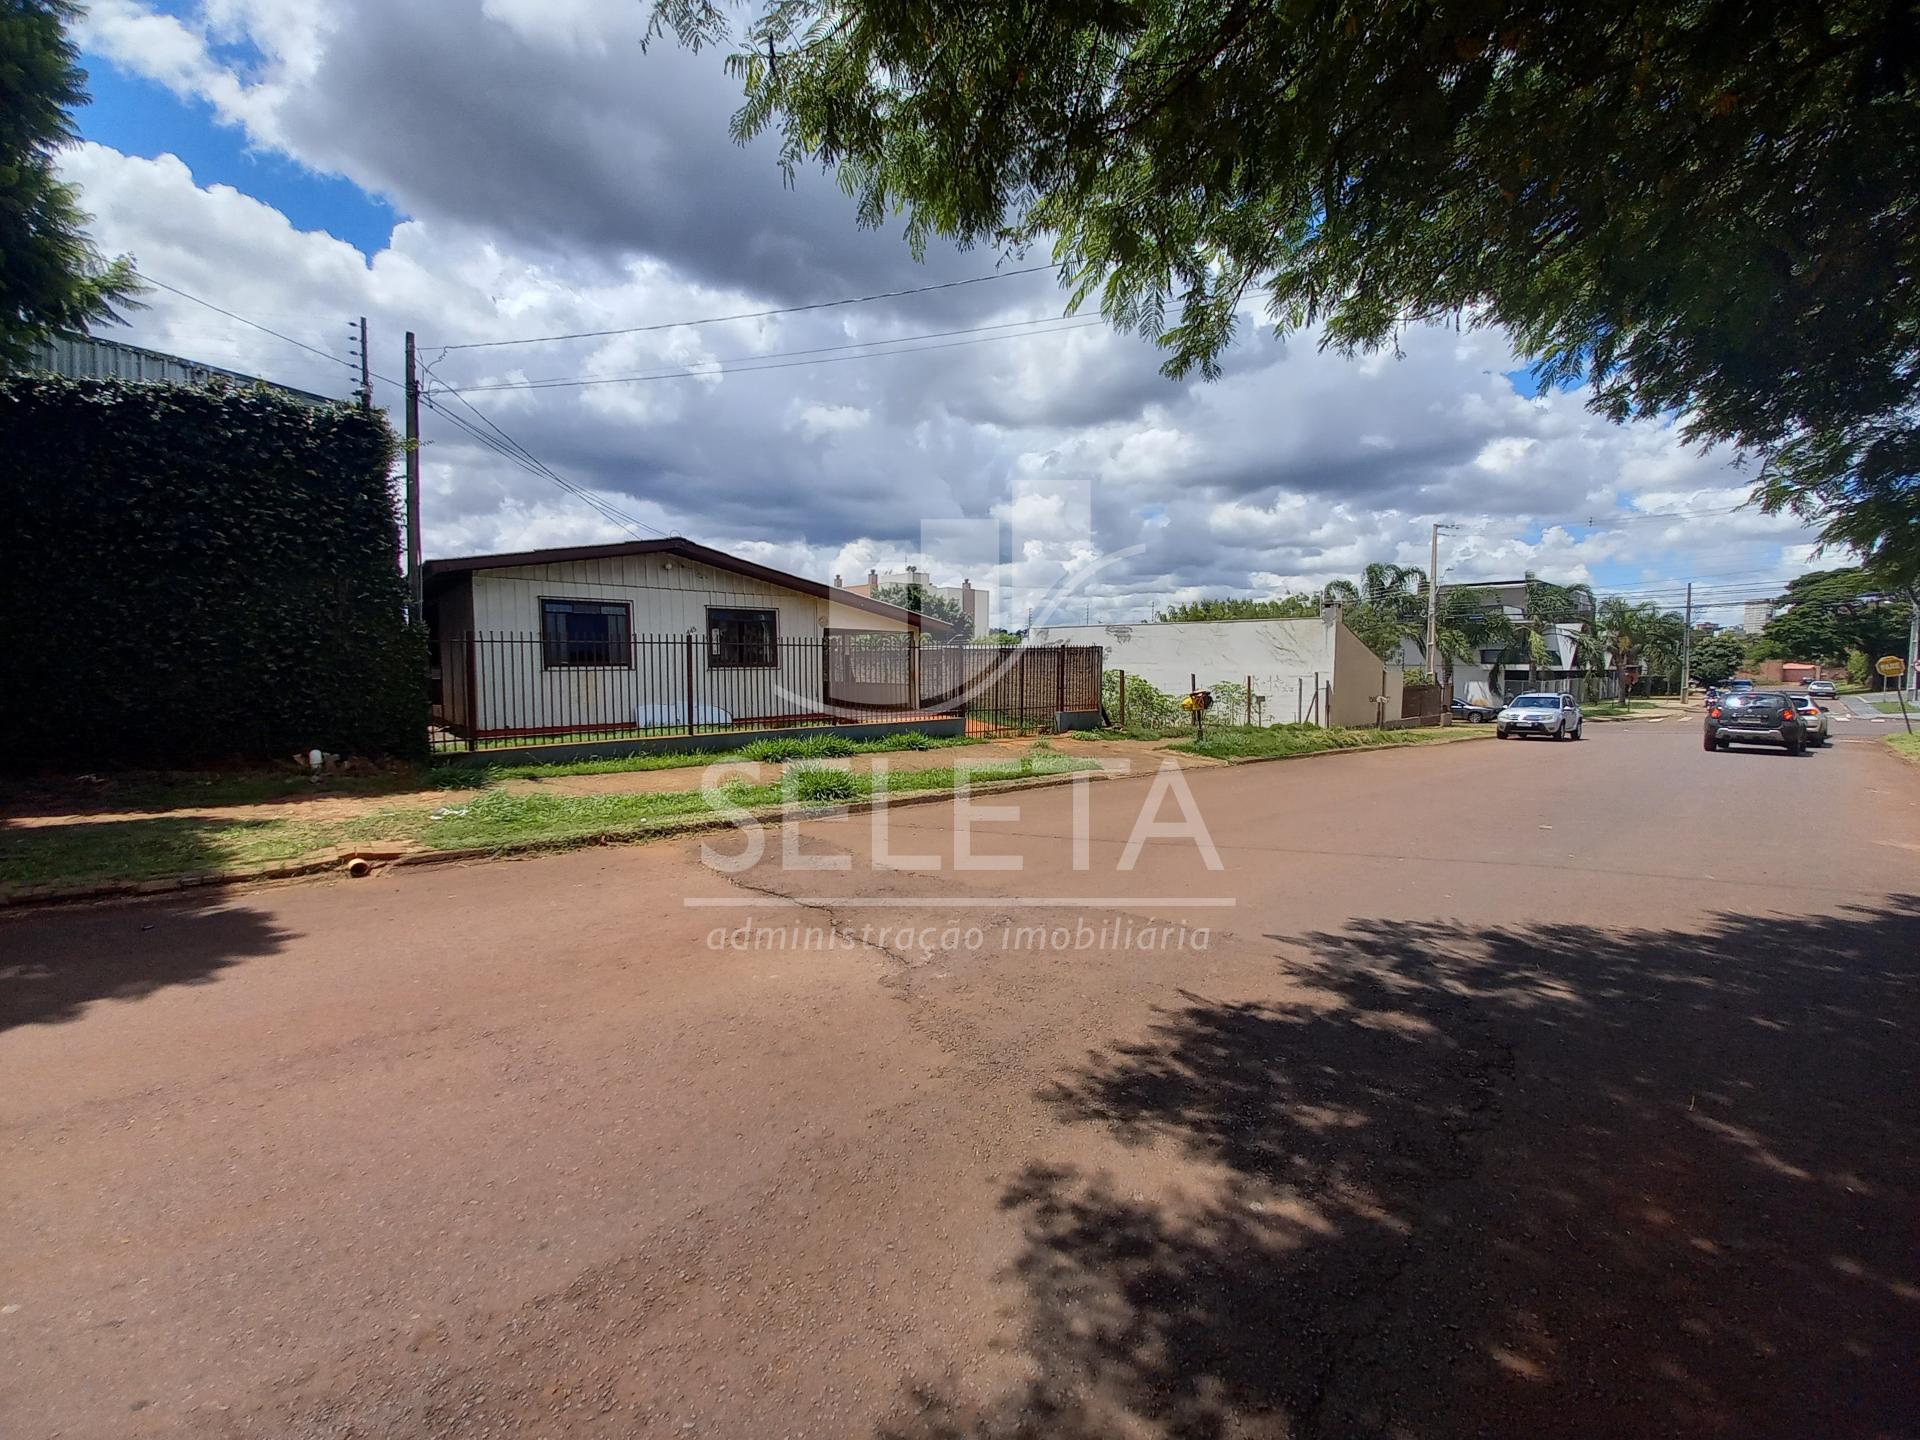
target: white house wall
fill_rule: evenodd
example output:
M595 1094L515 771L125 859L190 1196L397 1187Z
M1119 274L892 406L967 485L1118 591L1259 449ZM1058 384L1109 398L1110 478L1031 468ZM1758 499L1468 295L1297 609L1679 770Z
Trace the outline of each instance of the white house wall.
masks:
M1268 724L1316 717L1314 690L1335 683L1334 626L1320 618L1308 619L1035 627L1028 645L1067 644L1101 646L1106 668L1123 670L1172 695L1186 694L1192 676L1204 690L1226 683L1245 685L1251 676L1253 694L1265 702L1257 713Z
M711 707L734 719L820 713L823 703L819 644L785 645L790 641L820 642L828 628L907 632L906 623L664 553L472 571L472 628L478 637L479 727L486 732L633 725L639 706L656 706L684 717L687 692L685 637L693 635L694 706ZM547 669L543 663L540 602L543 598L627 602L637 651L635 667ZM772 609L777 613L780 664L775 670L709 668L706 635L708 606ZM443 638L458 633L442 619Z

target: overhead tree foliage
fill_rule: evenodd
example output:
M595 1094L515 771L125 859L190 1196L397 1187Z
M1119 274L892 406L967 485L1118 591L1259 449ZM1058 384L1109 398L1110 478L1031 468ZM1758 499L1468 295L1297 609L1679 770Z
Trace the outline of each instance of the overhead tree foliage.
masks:
M0 366L21 360L32 342L61 329L85 329L89 323L108 317L139 288L129 261L103 262L87 238L76 190L58 179L54 159L59 149L79 138L68 113L86 101L85 77L64 28L78 10L66 0L5 0L0 5Z
M1729 5L1706 0L1604 0L1554 7L1495 0L1284 0L1196 5L1163 0L753 0L737 28L723 0L656 0L653 24L692 45L733 45L729 66L746 89L735 137L778 131L789 168L812 157L835 170L869 226L903 213L916 250L936 234L1003 248L1050 244L1065 274L1115 322L1159 339L1171 374L1215 374L1251 303L1281 331L1316 326L1344 353L1392 344L1406 324L1454 318L1504 326L1547 384L1585 381L1593 407L1613 419L1679 414L1690 440L1727 442L1764 462L1757 489L1766 506L1800 508L1905 584L1920 579L1920 277L1915 276L1920 195L1920 12L1904 0Z

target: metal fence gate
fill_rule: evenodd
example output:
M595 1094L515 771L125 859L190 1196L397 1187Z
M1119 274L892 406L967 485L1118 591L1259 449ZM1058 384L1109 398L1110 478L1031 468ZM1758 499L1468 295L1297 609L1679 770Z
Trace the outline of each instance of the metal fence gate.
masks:
M903 633L831 630L818 638L778 639L720 646L697 635L623 636L584 646L537 634L473 633L436 639L432 654L432 749L453 751L774 729L961 719L972 736L1052 730L1059 712L1099 712L1102 652L1096 647L1016 647L932 644Z

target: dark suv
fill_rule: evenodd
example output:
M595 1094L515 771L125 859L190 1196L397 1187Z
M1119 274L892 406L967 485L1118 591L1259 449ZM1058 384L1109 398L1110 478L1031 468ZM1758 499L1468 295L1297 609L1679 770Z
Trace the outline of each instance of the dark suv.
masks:
M1704 748L1709 751L1728 749L1731 743L1762 744L1785 748L1790 754L1799 755L1805 750L1807 742L1805 722L1791 695L1768 691L1751 690L1738 693L1724 693L1709 704L1704 725Z

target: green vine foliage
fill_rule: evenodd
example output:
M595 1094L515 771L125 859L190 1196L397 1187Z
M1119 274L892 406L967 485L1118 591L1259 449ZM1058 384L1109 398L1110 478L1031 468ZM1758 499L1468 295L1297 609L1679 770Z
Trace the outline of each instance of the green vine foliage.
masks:
M427 742L426 656L423 636L405 621L398 518L388 478L396 444L383 416L343 405L312 406L265 387L213 389L17 375L0 377L0 766L12 770L162 766L288 757L312 748L353 755L419 755Z

